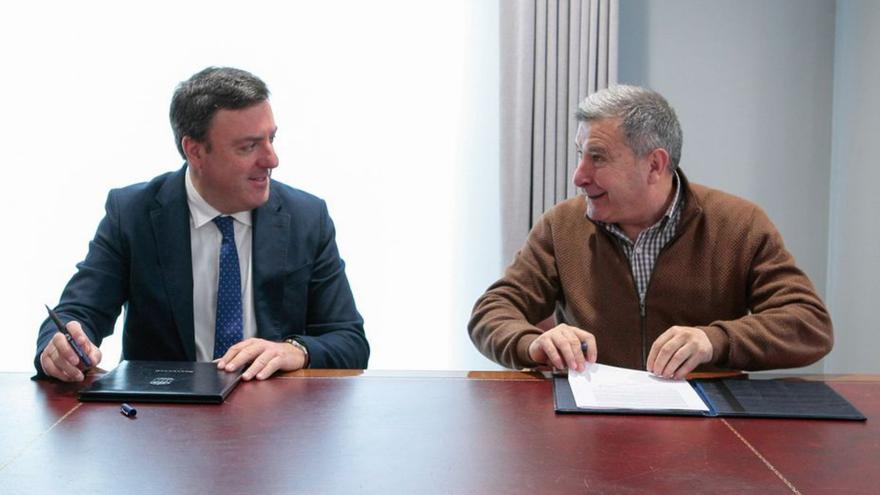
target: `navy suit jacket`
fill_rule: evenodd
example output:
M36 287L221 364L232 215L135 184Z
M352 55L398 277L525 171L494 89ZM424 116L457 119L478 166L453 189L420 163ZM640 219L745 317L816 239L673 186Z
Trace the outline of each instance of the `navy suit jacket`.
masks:
M196 360L193 315L193 282L190 235L190 215L185 192L186 166L177 171L166 173L148 182L110 191L106 204L106 214L90 244L86 259L77 265L78 270L67 285L56 310L63 321L78 320L92 341L99 345L103 338L111 334L121 308L125 307L122 353L125 360ZM268 202L253 211L252 278L258 337L277 342L295 336L308 347L311 368L367 368L369 347L335 241L335 230L324 200L272 180ZM39 356L57 330L47 319L39 330L35 368L42 375Z

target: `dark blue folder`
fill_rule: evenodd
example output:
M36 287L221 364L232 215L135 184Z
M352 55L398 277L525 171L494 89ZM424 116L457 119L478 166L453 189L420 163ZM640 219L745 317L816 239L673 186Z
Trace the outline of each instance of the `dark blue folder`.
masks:
M122 361L115 369L90 384L79 392L79 400L84 401L113 401L191 403L222 403L226 397L239 382L242 371L230 372L218 370L215 363L203 362L148 361Z
M706 416L782 418L866 420L865 416L844 398L824 382L789 379L748 379L736 378L693 380L689 381L708 407L709 411L608 409L586 409L577 407L566 376L554 376L554 400L556 413L587 413Z

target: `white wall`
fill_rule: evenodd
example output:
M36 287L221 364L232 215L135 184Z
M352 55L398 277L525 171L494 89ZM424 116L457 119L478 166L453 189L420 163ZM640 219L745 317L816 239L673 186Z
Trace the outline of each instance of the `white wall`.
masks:
M4 320L4 345L0 347L0 370L30 371L37 328L45 315L43 303L54 304L85 250L101 217L107 189L145 180L180 166L166 114L174 85L207 65L232 65L253 71L268 83L279 131L276 143L281 165L273 177L326 198L337 226L338 241L372 348L371 368L452 369L497 368L474 350L464 329L472 304L496 275L500 240L498 210L498 0L425 2L398 0L314 2L280 2L257 0L245 3L229 1L154 2L148 5L104 1L82 2L49 1L4 3L0 10L0 94L4 95L0 142L5 179L0 184L5 223L0 252L0 303ZM105 365L112 366L121 351L118 334L104 343Z
M620 82L649 86L666 96L677 112L684 131L682 168L692 180L748 198L763 207L780 230L789 249L820 291L825 294L828 256L832 91L834 52L834 3L826 0L722 0L709 2L701 0L620 0ZM846 329L837 329L837 345L847 341ZM822 371L822 362L808 369ZM841 317L832 310L835 321Z
M880 209L880 170L875 146L880 135L880 57L880 3L873 0L846 0L837 3L834 91L830 256L828 300L832 310L837 333L835 348L826 360L826 370L830 372L865 372L880 373L880 334L877 330L876 300L880 294L880 224L877 214Z

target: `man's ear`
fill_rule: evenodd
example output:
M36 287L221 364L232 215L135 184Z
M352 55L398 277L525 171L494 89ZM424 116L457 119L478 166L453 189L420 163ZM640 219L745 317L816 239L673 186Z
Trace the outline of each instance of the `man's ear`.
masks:
M189 136L184 136L181 141L182 148L189 164L195 168L200 169L202 160L206 151L205 144L192 138Z
M668 170L670 163L669 153L663 148L656 148L648 154L647 158L649 162L649 173L648 177L649 183L653 184L659 182L660 180Z

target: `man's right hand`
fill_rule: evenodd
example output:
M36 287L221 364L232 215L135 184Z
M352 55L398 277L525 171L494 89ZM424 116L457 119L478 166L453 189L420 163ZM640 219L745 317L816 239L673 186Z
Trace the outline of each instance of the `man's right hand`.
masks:
M75 352L61 332L56 332L40 356L40 363L44 372L48 375L66 382L78 382L84 380L83 365ZM83 330L79 322L71 321L66 324L66 328L79 346L92 362L93 366L97 366L101 359L101 353L97 346L92 344Z
M595 338L592 334L581 329L564 324L560 324L542 334L529 345L528 352L529 358L536 362L548 364L559 369L567 368L579 371L584 371L587 363L595 363L597 359L597 350ZM582 349L582 344L587 344L586 355Z

